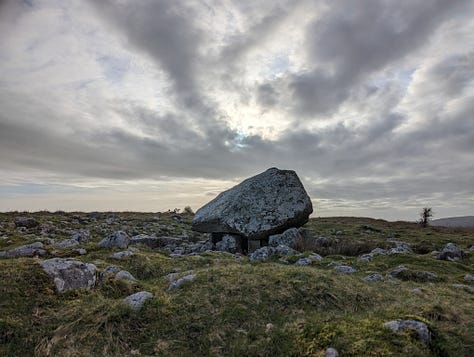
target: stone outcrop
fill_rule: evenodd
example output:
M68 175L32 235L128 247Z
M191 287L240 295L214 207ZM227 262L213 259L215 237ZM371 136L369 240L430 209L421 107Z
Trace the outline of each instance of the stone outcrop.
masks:
M35 242L30 244L25 245L6 251L0 252L0 258L8 258L27 257L42 256L46 254L46 250L42 249L44 248L43 243L39 242Z
M87 289L93 287L96 281L96 273L97 269L95 265L90 263L85 263L69 259L53 258L39 262L45 272L53 278L57 292L62 292L68 290L84 288Z
M460 247L453 243L447 243L443 248L437 257L438 259L442 260L446 260L455 261L460 260L466 257L465 253Z
M199 232L210 233L217 235L232 234L239 235L249 240L268 240L269 236L282 233L286 230L293 227L299 227L306 223L313 210L311 201L298 177L294 171L271 168L262 173L245 180L236 186L219 194L216 198L208 203L197 211L192 222L192 229Z
M106 237L99 242L99 246L101 247L110 248L114 248L116 247L122 249L126 249L130 243L130 239L127 233L123 231L118 231L113 234L109 236Z

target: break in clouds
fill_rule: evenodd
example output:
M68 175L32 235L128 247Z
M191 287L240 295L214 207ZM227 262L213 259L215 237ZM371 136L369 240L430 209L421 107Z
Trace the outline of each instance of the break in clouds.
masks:
M437 217L472 214L474 202L474 2L466 0L394 1L363 0L299 1L170 1L6 1L0 3L0 209L164 210L189 204L195 209L242 178L261 172L271 166L296 170L314 201L316 215L367 215L392 219L415 219L420 207L432 206Z

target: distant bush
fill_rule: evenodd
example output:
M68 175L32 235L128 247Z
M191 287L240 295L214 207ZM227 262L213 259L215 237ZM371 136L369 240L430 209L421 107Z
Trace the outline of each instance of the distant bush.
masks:
M183 211L185 213L190 215L194 215L194 213L191 207L190 206L186 206Z

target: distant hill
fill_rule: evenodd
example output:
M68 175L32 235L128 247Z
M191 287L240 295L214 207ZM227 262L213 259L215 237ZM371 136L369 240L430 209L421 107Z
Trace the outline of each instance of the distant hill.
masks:
M436 219L430 222L433 226L437 226L458 227L474 227L474 216L465 216L461 217L455 217Z

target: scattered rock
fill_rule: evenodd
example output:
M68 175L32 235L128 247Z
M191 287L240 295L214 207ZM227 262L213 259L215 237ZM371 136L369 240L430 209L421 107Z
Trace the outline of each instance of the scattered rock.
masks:
M130 251L122 251L114 253L111 256L111 258L116 259L124 259L129 258L134 255L134 253Z
M145 245L153 249L158 248L163 248L167 246L176 247L184 241L180 238L164 236L157 237L155 236L150 236L141 234L136 236L132 237L129 244L134 245Z
M357 269L354 268L350 266L344 265L337 265L339 266L335 266L334 270L338 272L349 274L351 274L357 272Z
M409 254L413 253L413 252L409 244L405 242L394 241L395 245L395 247L388 250L387 253L388 255L397 254Z
M117 279L124 280L136 281L136 278L129 272L125 270L121 270L115 274L115 278Z
M420 340L426 343L429 343L431 339L431 333L427 325L421 321L410 319L401 319L397 320L393 320L385 323L383 325L393 331L398 333L403 332L408 330L412 330L416 331Z
M474 281L474 276L470 274L466 274L464 277L464 280L467 281L471 282Z
M153 294L149 292L145 291L141 291L127 297L123 299L124 303L125 303L135 310L138 310L142 308L146 301L153 297Z
M387 255L387 251L381 248L378 247L374 249L369 253L373 256L380 255L384 256Z
M121 268L115 265L110 265L112 266L107 266L105 269L100 272L99 279L101 282L105 280L107 277L114 276L117 272L121 271Z
M425 271L417 270L412 270L405 267L401 266L389 272L388 275L395 278L406 281L414 281L421 282L436 281L439 277L434 273Z
M171 282L168 288L168 291L172 291L179 288L185 284L193 281L197 278L197 275L195 274L190 274Z
M271 235L280 233L291 227L298 227L306 223L313 210L311 201L299 179L294 171L271 168L264 172L248 179L228 190L219 194L216 198L198 210L195 215L192 222L192 229L199 232L239 234L249 239L267 239Z
M382 281L384 280L382 276L383 275L377 274L372 274L362 279L367 282Z
M100 247L111 248L117 247L122 249L126 249L130 243L130 239L126 232L122 231L116 231L115 233L111 235L106 237L98 243Z
M15 220L15 227L18 228L22 227L27 228L33 228L39 226L40 223L35 219L31 217L16 217Z
M87 230L77 230L79 231L75 231L71 236L71 240L74 240L80 243L81 244L88 243L90 239L90 232Z
M460 247L453 243L447 243L443 248L439 254L437 258L441 260L457 261L462 259L466 257L465 253Z
M79 242L77 240L71 239L67 239L57 243L53 243L52 245L59 248L66 248L77 247L79 246Z
M7 258L27 257L42 256L46 254L46 250L43 249L43 243L39 242L33 242L35 243L25 245L2 252L0 252L0 257Z
M266 260L270 258L274 253L275 248L267 246L265 246L256 250L252 253L249 256L250 261L262 260Z
M312 260L308 258L300 258L299 260L294 263L294 265L299 266L307 266L312 264Z
M58 292L74 289L79 289L83 288L87 289L93 287L96 281L96 271L97 269L95 265L90 263L85 263L69 259L53 258L40 262L40 264L46 273L50 275L53 279Z
M301 238L301 234L297 228L290 228L280 234L275 235L271 235L269 238L269 245L275 247L279 245L285 245L290 247L294 247L296 241Z
M233 235L227 234L223 236L222 240L216 243L214 248L218 251L233 253L236 253L238 250L238 240L241 237L237 237Z
M338 352L335 348L329 347L331 348L327 348L325 356L328 357L337 357L339 356Z
M178 278L179 274L180 273L174 272L168 274L167 275L163 277L170 282L172 282L176 280Z
M292 248L288 246L284 245L279 245L273 249L273 254L277 254L285 256L292 255L301 255L299 252Z
M471 285L461 284L452 284L452 287L456 289L461 289L466 291L470 293L474 293L474 287L470 286Z
M373 259L373 255L370 253L366 253L368 254L364 254L359 257L358 260L364 262L368 262L372 260Z
M83 248L79 248L75 250L81 255L83 255L87 254L87 250Z

